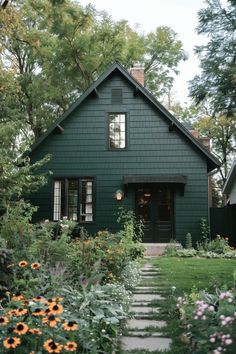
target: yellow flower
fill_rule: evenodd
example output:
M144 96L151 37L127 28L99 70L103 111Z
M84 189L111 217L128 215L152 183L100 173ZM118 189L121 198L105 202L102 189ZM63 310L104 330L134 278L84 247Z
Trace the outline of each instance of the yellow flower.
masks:
M20 261L18 264L21 268L22 266L22 268L27 266L28 264L28 262L23 260L24 261Z
M61 344L55 342L51 339L50 339L46 341L45 341L43 345L43 348L49 353L60 353L63 348L63 345L59 345Z
M70 322L65 322L63 325L63 329L67 331L73 331L78 329L78 325L74 322L72 321L68 321Z
M8 324L9 321L7 317L5 317L1 316L0 319L0 325L4 326Z
M19 335L23 335L23 334L27 333L28 329L28 327L25 323L21 322L17 323L13 331L15 333Z
M74 351L76 351L77 347L77 343L75 342L67 342L66 345L64 345L65 350L73 352Z
M31 269L35 270L40 268L41 266L41 264L37 262L31 264Z
M49 315L49 316L42 319L42 323L47 324L51 327L53 328L56 327L57 323L61 322L61 319L52 314L53 315Z
M21 340L19 338L15 337L10 337L6 339L3 342L4 347L8 349L15 348L19 345L21 344Z
M27 309L19 308L20 309L16 309L16 314L15 312L16 316L22 316L26 314L27 314L28 310L27 312Z
M63 306L55 302L51 302L53 303L50 303L48 307L50 312L50 314L54 314L55 315L59 314L63 312Z

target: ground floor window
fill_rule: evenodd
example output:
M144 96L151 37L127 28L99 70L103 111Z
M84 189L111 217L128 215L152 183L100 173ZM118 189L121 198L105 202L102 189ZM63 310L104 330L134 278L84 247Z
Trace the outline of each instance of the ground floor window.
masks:
M64 216L67 216L70 220L82 222L93 222L94 216L93 209L93 197L94 183L93 178L66 178L62 179L55 179L53 182L53 220L56 221L60 219Z

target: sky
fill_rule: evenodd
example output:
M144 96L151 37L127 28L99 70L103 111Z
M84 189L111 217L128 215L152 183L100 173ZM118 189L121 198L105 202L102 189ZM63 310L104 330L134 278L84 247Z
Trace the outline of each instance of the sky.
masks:
M140 30L146 33L155 30L156 27L164 25L170 27L177 33L178 37L182 42L184 48L188 55L188 60L180 64L178 68L180 72L175 81L174 92L176 100L180 101L181 103L190 102L188 95L188 86L187 81L191 80L196 74L200 72L199 66L199 62L193 51L194 46L206 43L206 39L202 36L197 35L195 30L198 24L197 13L200 9L205 7L204 0L143 0L145 1L131 0L79 0L82 6L89 4L93 4L99 10L106 10L112 17L115 20L125 19L129 21L130 25L134 28L136 24L139 24Z

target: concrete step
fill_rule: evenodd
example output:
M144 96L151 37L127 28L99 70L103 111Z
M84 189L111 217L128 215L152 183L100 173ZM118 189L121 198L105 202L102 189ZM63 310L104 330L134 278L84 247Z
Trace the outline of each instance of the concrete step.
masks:
M163 337L163 333L159 332L155 332L141 331L130 331L129 333L128 331L128 336L133 337L133 336L142 337Z
M163 254L166 247L170 243L144 243L145 249L144 255L149 257L158 256Z
M134 315L138 314L142 314L141 315L145 314L149 315L150 313L150 315L159 313L160 309L161 308L156 307L140 306L131 306L129 309L130 312L136 314Z
M168 351L170 348L171 343L171 339L169 338L162 338L150 337L146 338L134 337L123 336L121 342L122 342L122 346L124 350L137 350L158 351Z
M164 300L165 298L158 294L150 294L144 293L140 293L138 294L134 294L133 297L133 302L150 302L156 300Z
M133 329L134 330L138 329L143 330L150 327L158 328L162 328L166 326L166 321L160 321L149 319L131 319L127 321L127 327L129 331Z

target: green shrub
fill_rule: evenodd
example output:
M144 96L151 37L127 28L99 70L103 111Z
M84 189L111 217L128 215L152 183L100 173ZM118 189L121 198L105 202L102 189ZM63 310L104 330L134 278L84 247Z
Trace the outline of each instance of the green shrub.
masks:
M170 240L170 242L166 247L164 251L164 255L168 257L176 256L178 255L177 252L178 250L182 250L183 248L181 244L175 240Z
M12 250L11 250L4 248L0 248L0 299L4 297L7 290L8 291L9 291L12 285L12 276L13 278L12 269Z
M197 248L199 251L212 252L218 254L223 254L229 251L230 249L230 247L228 243L228 239L226 238L224 238L219 235L216 235L218 236L214 239L210 241L211 240L205 240L204 242L200 243L197 244Z
M186 235L185 244L185 248L188 249L192 249L193 247L192 242L192 238L191 233L187 233Z

